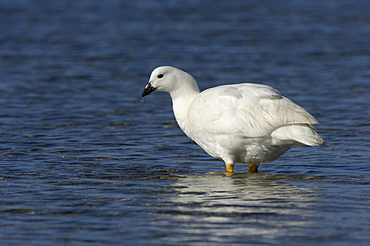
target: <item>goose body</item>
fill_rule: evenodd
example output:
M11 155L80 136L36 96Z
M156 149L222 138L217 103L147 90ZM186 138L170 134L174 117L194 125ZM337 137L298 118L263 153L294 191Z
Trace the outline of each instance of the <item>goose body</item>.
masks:
M260 163L271 162L287 151L294 145L325 146L325 141L318 135L313 126L319 122L314 117L301 107L282 95L275 89L267 85L248 83L225 85L211 88L200 92L197 82L191 75L179 69L168 66L155 68L141 96L145 96L154 91L161 91L168 92L172 99L174 113L177 123L187 136L194 141L210 155L225 162L227 172L233 172L235 162L247 163L251 172L256 172Z

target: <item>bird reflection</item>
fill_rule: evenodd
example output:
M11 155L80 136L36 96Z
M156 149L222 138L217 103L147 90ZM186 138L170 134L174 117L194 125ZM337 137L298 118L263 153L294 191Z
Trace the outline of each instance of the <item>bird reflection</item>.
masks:
M178 219L184 220L191 223L183 224L182 227L191 227L195 224L203 223L204 229L208 227L212 228L212 233L232 235L236 233L247 233L260 234L279 233L280 230L285 230L294 226L307 226L310 222L310 209L313 205L317 196L315 190L300 187L289 184L288 179L301 179L300 177L272 175L268 174L260 174L256 175L246 174L242 174L229 177L217 175L187 176L179 179L173 186L177 192L175 196L171 198L174 205L172 215L179 215ZM224 231L226 225L231 231L227 232ZM220 228L219 232L216 228Z

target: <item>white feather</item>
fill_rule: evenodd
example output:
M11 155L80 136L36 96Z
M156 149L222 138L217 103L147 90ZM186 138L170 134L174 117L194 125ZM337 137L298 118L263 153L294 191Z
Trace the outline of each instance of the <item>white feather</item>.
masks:
M178 69L166 66L155 69L152 73L149 83L158 90L170 93L173 103L173 107L176 119L180 127L188 136L202 147L207 153L228 163L240 162L257 164L274 160L286 151L293 145L325 145L325 141L317 134L313 125L319 123L314 117L301 107L282 95L272 87L265 85L248 83L219 86L200 92L195 79L190 75ZM159 74L165 75L160 79Z

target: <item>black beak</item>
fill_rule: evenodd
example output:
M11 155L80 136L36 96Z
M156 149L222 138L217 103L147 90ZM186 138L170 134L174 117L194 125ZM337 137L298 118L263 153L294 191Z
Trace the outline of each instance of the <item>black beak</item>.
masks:
M144 97L148 95L157 89L154 87L149 83L148 82L144 89L142 93L142 97Z

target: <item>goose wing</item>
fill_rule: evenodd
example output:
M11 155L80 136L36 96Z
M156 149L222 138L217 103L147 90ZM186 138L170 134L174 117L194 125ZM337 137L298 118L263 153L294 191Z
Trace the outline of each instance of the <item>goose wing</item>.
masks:
M270 134L275 130L282 126L298 124L306 124L311 125L319 123L316 119L305 110L287 98L282 96L278 91L269 86L257 84L245 83L243 84L227 85L212 88L204 91L195 98L190 105L188 111L188 118L192 129L197 129L195 134L207 133L210 134L236 134L241 133L246 137L262 137Z

